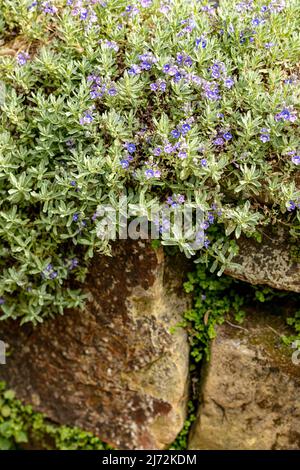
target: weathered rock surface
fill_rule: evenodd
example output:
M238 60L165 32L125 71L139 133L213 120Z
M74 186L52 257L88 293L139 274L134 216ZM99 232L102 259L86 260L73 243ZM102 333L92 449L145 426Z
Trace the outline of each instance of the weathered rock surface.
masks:
M280 335L287 334L286 327L282 318L264 312L258 313L253 312L241 328L232 326L228 323L218 327L218 334L211 347L211 359L202 372L202 386L198 416L190 436L189 449L225 449L249 449L300 449L300 365L293 364L292 357L294 350L283 345Z
M84 311L69 311L64 316L51 319L34 329L30 326L19 327L17 323L12 322L0 324L0 337L8 343L11 354L7 360L7 365L0 368L0 378L5 380L16 392L18 397L56 422L80 427L93 432L105 441L118 448L139 449L156 449L163 448L173 441L183 425L186 411L188 376L188 344L186 334L181 328L171 334L170 330L180 319L181 313L186 309L188 300L179 289L184 271L179 258L173 259L168 263L161 250L153 251L146 243L125 241L115 246L113 258L98 256L93 260L86 284L86 290L90 298Z
M265 284L277 289L300 292L300 261L299 252L295 254L295 250L296 246L288 242L287 234L283 230L276 233L270 233L265 235L261 244L252 239L242 237L239 241L239 254L233 261L241 267L228 268L225 273L242 280L255 284Z

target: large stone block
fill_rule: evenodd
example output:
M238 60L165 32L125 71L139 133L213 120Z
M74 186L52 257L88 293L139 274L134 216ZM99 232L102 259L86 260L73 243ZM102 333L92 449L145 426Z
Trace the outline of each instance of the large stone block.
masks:
M211 346L211 361L203 368L200 404L197 419L190 435L189 444L190 449L226 450L230 449L241 450L300 449L300 365L294 364L292 360L293 349L283 345L280 335L287 333L283 319L263 311L260 313L252 312L242 327L234 327L227 323L219 327L217 336Z
M34 408L44 413L55 422L77 426L93 432L105 441L118 448L133 449L159 449L165 447L174 440L185 420L188 382L188 343L185 331L180 329L169 331L181 319L181 314L187 307L188 301L180 289L184 272L182 260L179 256L168 261L161 250L153 251L147 243L123 241L116 244L112 257L98 256L92 261L85 287L90 299L83 311L69 311L34 328L27 325L22 327L11 321L0 324L0 338L8 342L10 354L6 366L0 366L0 375L24 402L33 404Z
M262 243L258 243L254 239L243 237L238 241L239 249L239 254L233 261L240 266L229 267L225 273L241 280L249 282L253 284L265 284L277 289L298 292L300 292L300 254L299 249L296 244L292 244L289 240L288 234L284 231L269 231L264 235Z

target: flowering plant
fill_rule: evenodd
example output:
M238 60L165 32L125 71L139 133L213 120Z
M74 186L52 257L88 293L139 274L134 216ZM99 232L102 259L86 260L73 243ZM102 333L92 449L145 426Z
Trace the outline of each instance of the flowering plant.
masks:
M224 266L232 257L232 245L224 238L243 234L259 237L266 225L284 223L296 237L300 227L300 160L299 103L300 5L298 0L221 0L217 3L196 0L103 0L0 0L0 66L1 78L0 101L0 207L1 265L0 290L2 319L9 317L38 323L47 314L83 304L83 296L68 283L72 278L83 281L88 261L95 251L109 253L108 241L96 237L97 206L116 199L127 189L134 204L142 198L148 205L154 197L170 205L185 201L199 205L208 219L204 222L205 242L198 256L212 256ZM171 242L184 247L184 242L174 236ZM225 230L223 238L214 228L216 224Z

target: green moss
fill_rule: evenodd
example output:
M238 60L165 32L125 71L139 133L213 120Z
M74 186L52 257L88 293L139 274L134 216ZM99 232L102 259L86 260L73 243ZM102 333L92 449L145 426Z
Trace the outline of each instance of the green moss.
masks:
M261 303L265 303L265 308L274 314L281 315L286 312L293 311L293 316L285 318L286 322L294 329L296 336L282 337L284 343L291 342L300 337L300 294L276 290L264 285L256 286L224 276L219 277L209 272L204 265L199 264L194 272L188 274L188 279L184 286L185 291L193 293L193 308L185 312L183 321L181 325L186 329L189 335L191 350L191 370L203 359L209 359L209 343L216 335L215 327L230 318L238 322L242 322L248 307L257 306Z
M28 445L45 449L72 450L100 450L111 449L108 445L104 443L97 437L76 427L60 426L49 421L43 414L33 411L32 407L28 405L23 405L20 401L16 399L14 391L6 389L6 384L0 381L0 450L9 450L18 449Z
M187 293L193 292L193 307L184 314L184 320L182 324L188 331L191 349L191 369L195 368L197 364L204 358L209 358L209 343L216 335L215 326L224 322L226 316L233 313L236 321L241 322L245 313L242 307L245 300L243 296L239 294L236 288L239 283L233 279L226 276L219 277L214 274L208 273L204 265L199 264L194 272L188 274L188 281L184 283L184 288Z
M188 403L188 408L187 419L186 419L183 427L179 434L177 435L176 439L169 448L171 450L186 450L188 445L188 439L190 430L196 418L196 409L194 401L190 400Z
M293 244L291 248L291 252L290 252L292 260L296 262L300 262L300 248L298 244L297 245Z

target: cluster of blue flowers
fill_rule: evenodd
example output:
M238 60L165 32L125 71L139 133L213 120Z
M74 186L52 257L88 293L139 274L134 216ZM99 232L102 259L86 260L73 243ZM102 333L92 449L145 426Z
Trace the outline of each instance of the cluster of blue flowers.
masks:
M300 26L300 5L298 0L222 0L214 2L206 0L113 0L8 0L0 5L1 18L0 39L5 46L0 57L1 80L5 87L5 99L0 102L0 124L1 202L0 221L3 250L0 279L0 309L8 316L24 316L29 321L40 319L48 308L63 312L63 308L78 306L79 294L63 287L63 282L73 276L82 279L88 259L97 251L108 254L110 245L97 237L97 227L100 223L98 206L116 201L127 189L134 205L144 200L145 210L156 200L170 209L183 210L186 204L203 207L204 217L196 237L202 257L213 256L219 265L223 263L213 224L218 224L228 237L251 236L279 220L294 233L299 232L300 210L299 57L297 36ZM173 232L172 239L189 257L198 252ZM169 221L156 221L162 235L170 230ZM29 284L33 287L30 293L25 289Z
M173 194L172 196L168 196L167 200L166 201L167 205L171 206L172 207L176 207L179 205L184 203L185 201L185 196L180 194Z
M100 76L95 74L92 74L87 77L87 80L90 84L91 89L90 93L91 99L95 99L103 97L106 93L111 96L115 96L117 94L117 90L115 84L116 83L111 82L108 84L104 83Z
M57 14L58 10L58 8L56 6L54 1L40 1L34 0L28 7L29 12L31 10L37 9L43 13L47 15L53 15Z
M133 64L129 70L128 69L128 74L131 75L135 75L140 74L144 71L150 71L152 67L157 61L157 60L153 53L149 52L147 52L143 54L138 56L139 62L139 64Z
M214 139L213 144L219 146L223 146L224 144L232 139L232 135L231 132L227 131L217 134L219 135Z
M50 279L53 280L58 276L58 272L54 269L52 264L50 262L47 266L41 273L42 278L46 279Z
M284 109L275 115L275 119L277 122L280 121L288 121L293 123L296 121L297 117L297 112L291 107L285 107Z
M287 209L289 212L294 211L296 209L300 209L300 199L296 201L291 200L288 202Z

